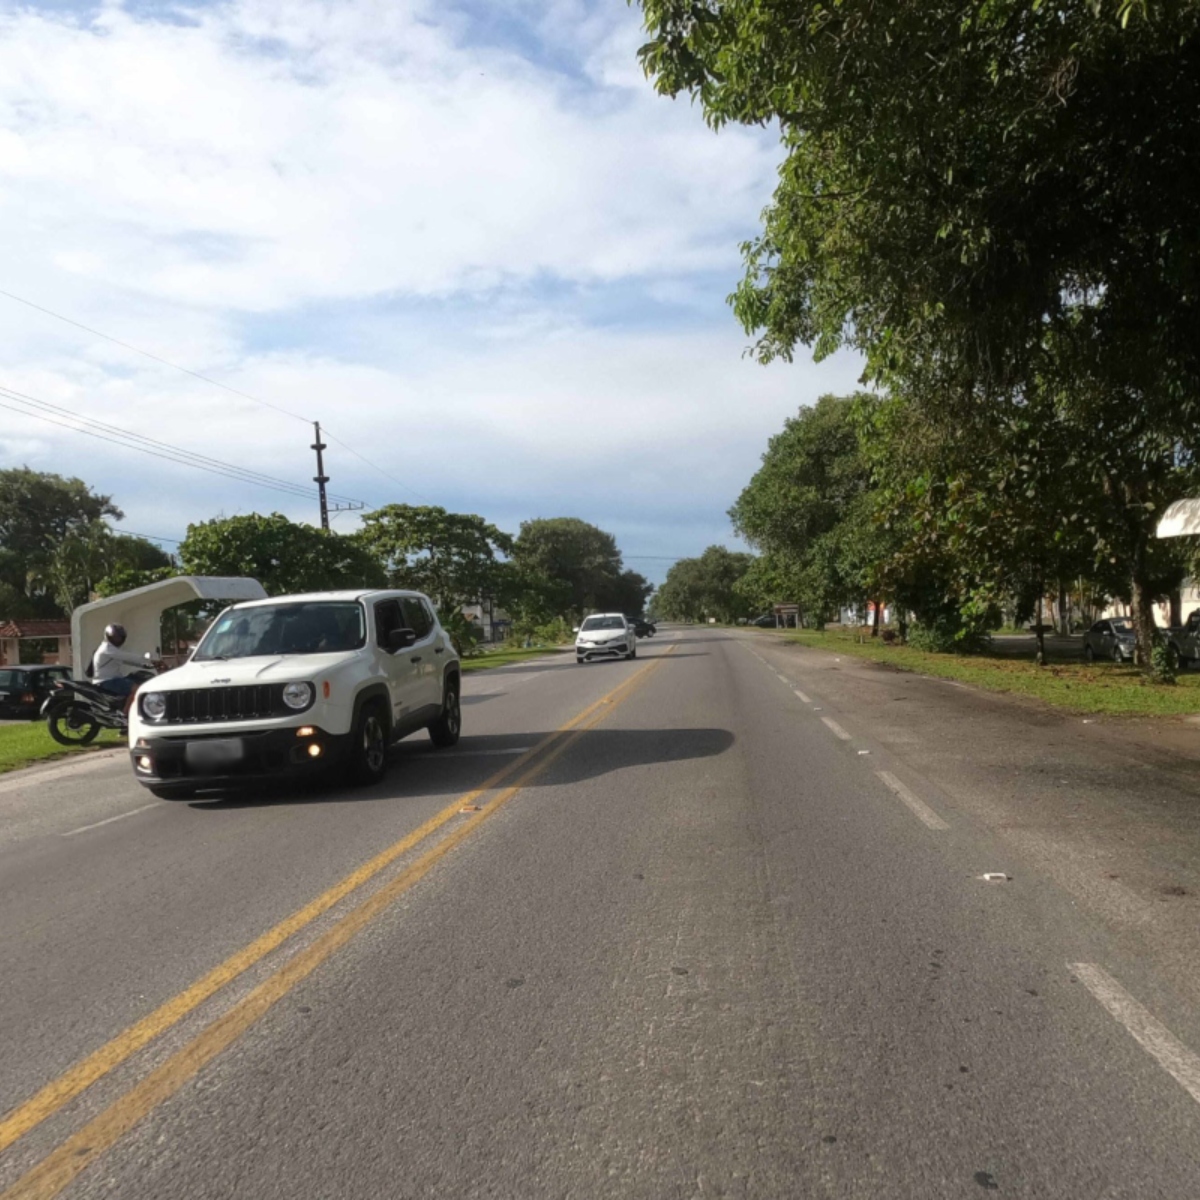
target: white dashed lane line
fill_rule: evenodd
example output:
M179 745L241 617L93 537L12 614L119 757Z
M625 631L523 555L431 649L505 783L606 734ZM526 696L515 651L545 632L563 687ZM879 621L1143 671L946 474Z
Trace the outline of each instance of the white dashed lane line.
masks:
M1130 1034L1196 1101L1200 1104L1200 1057L1181 1042L1107 973L1098 965L1091 963L1067 964L1071 970L1103 1006Z
M851 740L851 735L833 719L828 717L821 717L822 722L841 740L847 741Z
M946 830L950 827L938 814L920 799L901 781L891 773L886 771L878 771L876 776L928 827L935 830Z
M142 806L136 809L123 813L63 833L59 836L68 837L102 827L126 818L162 806L157 802Z
M798 689L793 689L796 696L803 702L807 704L812 702L808 696L805 693Z

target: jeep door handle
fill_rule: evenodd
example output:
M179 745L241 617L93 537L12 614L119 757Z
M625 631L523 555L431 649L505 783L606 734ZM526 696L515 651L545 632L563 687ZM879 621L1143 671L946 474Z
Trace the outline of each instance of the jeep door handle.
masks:
M444 647L438 647L434 649L436 654L442 654L446 651Z
M421 655L416 655L411 658L410 662L417 663L423 660Z

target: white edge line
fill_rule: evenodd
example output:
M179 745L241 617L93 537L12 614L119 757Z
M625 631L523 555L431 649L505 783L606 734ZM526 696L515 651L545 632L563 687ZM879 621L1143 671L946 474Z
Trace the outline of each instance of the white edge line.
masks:
M67 837L92 830L160 806L157 802L142 806L138 808L61 834L60 836Z
M808 696L805 693L798 689L793 689L796 696L803 702L807 704L812 702Z
M846 741L851 740L851 735L833 719L828 717L822 717L821 720L839 739Z
M1200 1058L1179 1040L1096 963L1075 963L1067 966L1131 1036L1200 1104Z
M937 813L921 800L901 781L891 773L886 771L878 771L877 776L925 825L934 830L947 830L950 826Z

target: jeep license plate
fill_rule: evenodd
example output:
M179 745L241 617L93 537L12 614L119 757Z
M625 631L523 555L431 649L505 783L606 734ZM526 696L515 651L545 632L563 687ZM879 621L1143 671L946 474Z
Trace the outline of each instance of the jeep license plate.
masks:
M185 749L185 761L192 770L201 774L215 774L241 763L244 757L244 749L242 739L214 739L188 743Z

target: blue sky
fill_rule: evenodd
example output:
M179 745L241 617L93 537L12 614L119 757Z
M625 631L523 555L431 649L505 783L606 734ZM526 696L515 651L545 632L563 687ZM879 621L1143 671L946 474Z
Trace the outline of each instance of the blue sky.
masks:
M746 341L724 302L739 277L738 242L753 234L772 187L778 149L768 131L708 130L691 104L658 98L637 65L641 13L618 0L335 0L244 0L212 5L134 3L7 5L0 3L0 287L326 426L383 469L372 469L334 444L327 463L336 489L370 503L431 502L481 514L512 531L529 516L577 515L612 531L632 564L660 579L668 558L734 542L725 513L785 417L823 392L852 389L859 366L850 356L762 368L744 356ZM0 385L219 458L303 482L312 474L307 431L299 421L242 400L0 297ZM184 469L4 411L0 458L79 476L118 499L131 529L180 538L189 521L238 512L278 510L313 521L307 502Z

